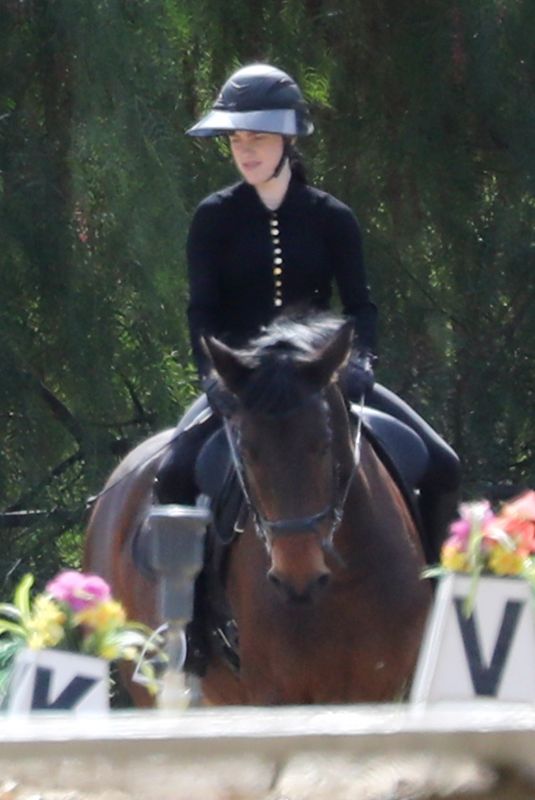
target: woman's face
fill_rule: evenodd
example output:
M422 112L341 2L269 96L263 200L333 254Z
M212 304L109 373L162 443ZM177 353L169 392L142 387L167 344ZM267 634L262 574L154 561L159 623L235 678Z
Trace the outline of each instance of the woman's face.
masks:
M237 131L230 134L229 139L232 155L236 166L245 181L253 186L259 186L272 178L281 158L283 151L283 138L281 134L244 131Z

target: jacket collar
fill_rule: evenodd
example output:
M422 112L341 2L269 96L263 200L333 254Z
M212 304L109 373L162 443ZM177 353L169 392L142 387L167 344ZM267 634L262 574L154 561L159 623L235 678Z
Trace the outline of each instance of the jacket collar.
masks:
M305 186L307 186L293 176L292 175L286 193L279 207L272 211L265 206L255 188L244 181L239 185L243 193L243 197L247 199L247 203L253 205L251 206L268 216L274 213L279 215L288 212L295 205Z

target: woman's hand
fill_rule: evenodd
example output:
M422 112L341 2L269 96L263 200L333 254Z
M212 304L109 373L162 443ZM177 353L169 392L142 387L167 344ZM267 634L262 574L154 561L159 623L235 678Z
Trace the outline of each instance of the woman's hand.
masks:
M352 354L347 364L340 375L339 382L343 392L348 399L360 402L363 396L365 396L373 387L375 379L373 366L377 358L370 352L359 352Z

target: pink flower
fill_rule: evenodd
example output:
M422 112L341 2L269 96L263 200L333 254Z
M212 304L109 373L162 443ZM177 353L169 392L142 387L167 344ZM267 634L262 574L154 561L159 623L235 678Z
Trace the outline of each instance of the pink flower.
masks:
M471 527L470 522L466 519L458 519L450 524L449 528L450 536L448 540L453 544L463 544L467 541Z
M74 612L78 612L91 606L111 599L111 590L107 583L99 576L81 573L73 570L68 570L58 574L55 578L46 585L46 591L57 600L68 604Z
M451 523L449 527L450 538L447 541L449 545L462 549L466 548L471 532L476 528L481 528L483 531L495 518L488 501L477 501L479 502L461 503L459 507L459 518Z

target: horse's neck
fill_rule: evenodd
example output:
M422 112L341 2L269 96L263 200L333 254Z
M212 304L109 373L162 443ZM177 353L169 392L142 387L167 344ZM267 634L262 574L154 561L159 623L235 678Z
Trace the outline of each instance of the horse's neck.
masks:
M363 563L368 559L373 566L378 559L390 563L398 558L407 541L412 541L415 546L415 553L420 551L418 531L405 501L393 479L387 471L368 439L362 437L360 462L355 471L346 502L342 522L335 538L342 555L347 552ZM359 540L359 545L355 550L355 537ZM423 555L417 557L423 563Z
M331 384L327 391L326 396L329 408L334 452L334 456L339 468L342 480L353 471L355 462L355 430L349 415L346 403L336 384Z

